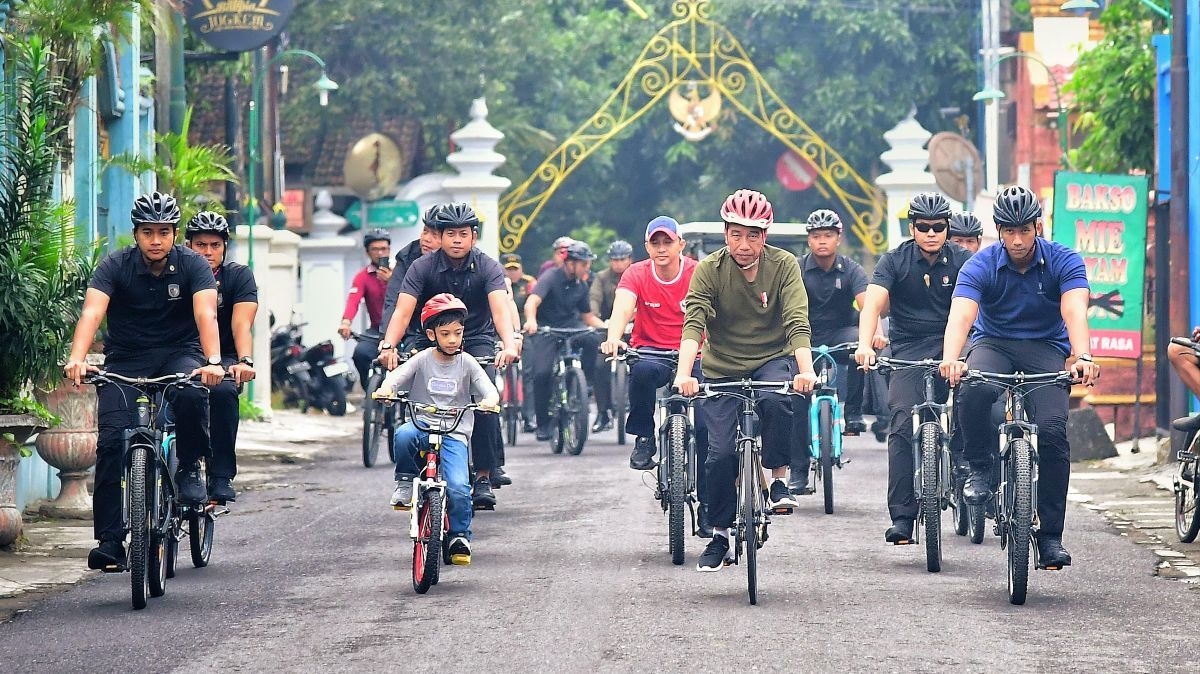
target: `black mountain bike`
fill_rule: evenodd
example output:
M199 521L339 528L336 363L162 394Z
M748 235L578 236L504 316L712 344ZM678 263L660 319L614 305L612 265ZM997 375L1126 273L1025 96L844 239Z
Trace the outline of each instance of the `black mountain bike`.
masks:
M757 412L758 392L767 392L798 396L792 389L792 381L774 382L744 379L739 381L701 384L700 392L693 398L704 399L726 396L736 398L742 403L735 443L739 464L737 499L738 506L732 531L734 535L734 563L739 565L744 555L746 562L748 595L751 605L757 604L757 551L767 542L770 517L766 504L767 494L761 458L761 439L757 433L759 417ZM791 514L791 508L774 509L774 514Z
M122 527L130 536L127 568L104 568L105 572L130 571L133 609L145 609L148 597L160 597L165 593L166 579L174 576L177 544L181 537L181 515L188 518L193 560L196 566L206 566L211 549L215 515L209 507L182 508L178 500L178 491L174 477L179 462L175 453L174 424L159 419L165 391L190 387L209 392L207 388L183 373L151 378L133 378L100 370L85 376L83 382L98 386L115 385L132 389L136 392L136 425L123 431Z
M595 333L592 328L563 328L541 327L537 333L552 336L556 339L556 359L553 367L551 396L549 410L552 421L555 425L555 432L551 440L553 453L560 454L565 448L571 455L579 455L582 451L589 431L587 382L581 366L581 350L575 343L576 338Z
M903 369L924 369L924 401L912 408L913 431L912 436L914 466L913 470L914 488L918 504L918 523L924 528L927 568L931 572L940 572L942 560L941 512L953 506L952 493L950 443L953 432L951 411L953 396L951 391L945 404L937 402L935 385L940 361L932 359L912 361L882 357L878 359L881 371L888 373ZM919 536L914 535L913 539L895 543L901 545L917 543Z
M515 446L518 440L518 436L522 423L522 411L524 400L524 391L522 387L523 377L523 371L520 359L510 364L502 374L501 400L502 418L506 445Z
M1050 386L1068 388L1075 383L1070 372L1064 371L1038 374L1014 373L994 373L971 370L960 380L967 385L989 385L1001 388L1007 392L1005 423L999 425L1001 470L999 490L993 497L996 504L996 533L1001 537L1001 549L1007 551L1009 600L1014 605L1024 604L1027 594L1030 551L1036 556L1036 526L1038 487L1038 427L1030 421L1026 397L1031 391ZM985 508L983 504L969 506L973 510ZM1058 567L1039 567L1057 571Z
M398 425L396 408L387 406L374 399L372 394L378 389L387 374L387 369L377 360L373 360L369 369L363 408L362 451L363 466L370 468L375 465L381 444L386 444L389 458L394 464L394 432ZM378 339L378 335L351 333L358 341ZM412 354L406 353L399 353L400 362L403 363Z
M1175 517L1177 536L1181 542L1192 543L1200 532L1200 433L1193 432L1186 438L1185 448L1178 452L1177 458L1178 464L1173 481L1175 501ZM1172 343L1191 348L1200 358L1200 344L1185 338L1176 337L1171 339ZM1183 418L1173 423L1179 426L1191 418Z

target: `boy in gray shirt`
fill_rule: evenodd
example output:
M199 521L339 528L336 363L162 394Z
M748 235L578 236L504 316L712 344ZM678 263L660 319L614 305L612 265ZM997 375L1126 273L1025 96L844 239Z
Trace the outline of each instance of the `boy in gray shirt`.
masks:
M387 376L380 388L381 392L407 391L407 397L411 402L434 405L440 410L450 410L478 401L480 408L495 411L498 407L499 395L495 386L475 359L461 351L467 310L464 303L452 295L445 293L432 297L421 310L421 324L427 336L436 345L417 354ZM468 465L468 444L473 424L473 412L467 411L455 431L443 437L440 453L443 477L447 483L449 530L447 552L452 564L465 565L470 563L470 525L473 513ZM413 497L413 481L420 469L416 461L420 451L428 448L429 433L422 431L410 420L395 432L396 479L397 484L391 500L393 506L403 510L411 509ZM454 417L439 416L414 408L417 418L427 427L438 428L443 422L450 423Z

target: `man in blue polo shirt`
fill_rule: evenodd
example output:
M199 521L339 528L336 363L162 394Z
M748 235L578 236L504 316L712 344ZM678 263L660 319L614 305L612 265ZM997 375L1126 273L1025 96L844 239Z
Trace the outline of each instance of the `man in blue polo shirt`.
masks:
M1090 338L1087 320L1089 289L1085 266L1077 252L1042 237L1042 209L1035 195L1024 187L1009 187L1000 193L993 211L1002 245L992 245L971 258L959 272L945 334L941 373L955 386L968 369L1007 373L1019 371L1031 374L1061 371L1071 356L1070 372L1090 386L1100 374L1088 351ZM1029 410L1039 430L1038 568L1070 566L1071 557L1061 544L1070 467L1069 448L1066 433L1069 390L1048 385L1029 393ZM966 456L972 467L964 488L964 497L972 504L984 504L992 495L990 476L995 428L989 424L962 423ZM960 420L987 419L1000 391L992 386L964 386L955 401ZM965 362L958 358L970 334L971 342Z

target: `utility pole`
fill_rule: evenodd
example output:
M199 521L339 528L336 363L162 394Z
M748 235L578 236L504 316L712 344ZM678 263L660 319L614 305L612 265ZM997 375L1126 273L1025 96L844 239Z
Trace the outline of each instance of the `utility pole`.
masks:
M1187 54L1188 44L1188 0L1172 0L1171 87L1171 188L1169 216L1170 220L1170 251L1169 280L1166 284L1170 313L1170 335L1190 335L1189 262L1188 228L1189 208L1189 104L1188 100L1189 78ZM1187 390L1179 377L1171 377L1170 418L1179 418L1187 414ZM1175 448L1180 443L1172 443Z

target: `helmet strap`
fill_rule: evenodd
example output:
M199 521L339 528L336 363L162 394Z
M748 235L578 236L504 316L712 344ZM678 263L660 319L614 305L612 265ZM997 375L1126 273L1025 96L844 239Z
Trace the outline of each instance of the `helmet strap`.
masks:
M756 258L753 262L748 265L743 266L739 264L738 267L743 271L747 271L754 268L759 264L760 258Z

